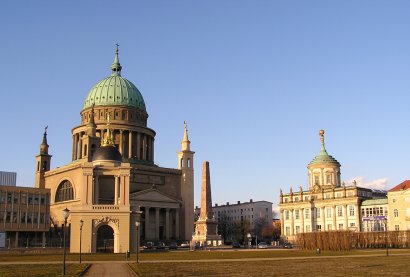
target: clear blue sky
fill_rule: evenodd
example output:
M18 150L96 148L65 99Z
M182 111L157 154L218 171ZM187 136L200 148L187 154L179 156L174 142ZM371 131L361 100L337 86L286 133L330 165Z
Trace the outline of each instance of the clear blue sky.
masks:
M380 187L389 188L409 178L410 138L409 110L410 94L410 1L159 1L6 1L0 9L1 97L1 117L0 170L17 171L18 185L32 186L34 182L35 156L38 152L44 126L49 125L49 142L53 168L69 163L71 156L71 129L80 123L80 111L89 89L99 80L109 75L116 42L120 43L120 60L123 66L123 76L132 81L143 94L149 115L149 126L156 131L156 164L167 167L176 167L184 120L188 121L192 149L196 151L195 164L196 175L195 202L199 205L201 168L202 160L210 161L214 203L254 200L267 200L277 204L280 187L287 192L290 186L307 188L307 165L320 150L319 129L325 129L327 151L342 163L342 179L363 178L363 183L373 183Z

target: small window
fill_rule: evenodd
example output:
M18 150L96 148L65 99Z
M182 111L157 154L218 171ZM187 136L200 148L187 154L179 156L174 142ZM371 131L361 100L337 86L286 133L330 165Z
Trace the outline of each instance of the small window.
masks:
M398 216L398 210L396 209L394 209L394 217L397 218Z
M55 202L60 202L64 201L73 200L74 198L73 188L72 185L68 180L64 180L64 181L59 184L61 185L59 185L56 193Z

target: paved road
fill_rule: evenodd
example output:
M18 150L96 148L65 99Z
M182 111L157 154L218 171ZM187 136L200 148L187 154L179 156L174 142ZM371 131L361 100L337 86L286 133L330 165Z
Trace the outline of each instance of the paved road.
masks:
M135 277L136 275L134 274L126 263L113 263L107 262L105 263L96 263L92 264L90 268L86 274L83 276L90 277L98 277L102 276L107 277Z

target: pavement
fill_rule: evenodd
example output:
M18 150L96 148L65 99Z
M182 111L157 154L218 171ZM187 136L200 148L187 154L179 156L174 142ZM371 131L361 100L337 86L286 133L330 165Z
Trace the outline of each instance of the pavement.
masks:
M98 277L102 276L107 277L133 277L137 276L130 268L128 264L126 263L114 263L108 262L106 263L93 263L84 276L87 277Z

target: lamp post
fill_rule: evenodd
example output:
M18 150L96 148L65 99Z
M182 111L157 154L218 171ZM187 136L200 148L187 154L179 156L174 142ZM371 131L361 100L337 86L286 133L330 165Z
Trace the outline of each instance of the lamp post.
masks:
M79 261L81 265L82 262L82 229L84 222L81 218L80 223L80 240L79 238L80 246L80 252Z
M137 220L135 223L137 236L136 243L137 244L136 247L136 262L138 265L139 261L139 255L138 257L139 253L139 228L140 222Z
M248 244L248 248L251 248L251 234L249 233L247 233Z
M63 211L64 224L63 229L63 249L64 247L63 254L63 276L65 275L66 271L66 230L67 220L69 216L69 212L70 212L66 207Z

